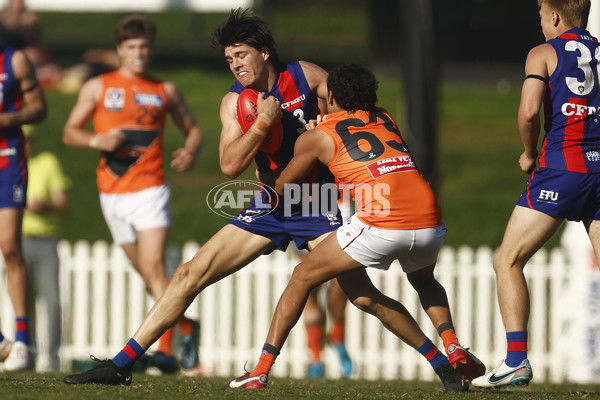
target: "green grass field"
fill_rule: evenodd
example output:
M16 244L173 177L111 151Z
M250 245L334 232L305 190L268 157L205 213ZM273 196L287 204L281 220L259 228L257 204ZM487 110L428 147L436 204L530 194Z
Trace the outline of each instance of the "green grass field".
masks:
M74 386L63 384L61 374L5 373L0 376L0 397L4 400L23 399L48 400L121 399L160 400L171 398L179 400L190 399L272 399L282 400L313 399L365 399L400 399L405 400L446 399L510 400L515 399L540 400L588 399L600 397L600 385L550 385L538 383L522 388L508 388L500 390L490 390L472 389L467 393L444 393L441 382L383 381L351 380L300 380L277 378L272 379L267 389L253 391L225 389L226 378L149 377L144 375L134 374L132 386L128 387L111 387L96 385L84 385Z

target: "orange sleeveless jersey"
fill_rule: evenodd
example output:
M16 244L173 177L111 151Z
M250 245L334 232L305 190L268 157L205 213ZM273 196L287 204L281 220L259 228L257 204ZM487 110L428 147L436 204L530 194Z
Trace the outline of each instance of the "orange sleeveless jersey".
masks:
M126 140L122 146L113 153L102 152L97 172L97 183L100 193L121 193L134 192L164 184L163 155L163 138L166 115L169 106L163 83L155 78L129 78L116 71L101 75L103 86L102 91L94 112L93 119L94 131L102 135L114 128L121 128L126 133Z
M350 192L357 205L358 216L361 221L373 227L384 229L419 229L440 226L442 217L441 211L431 187L418 171L394 121L382 108L372 112L360 111L353 113L341 112L329 114L324 122L316 127L327 133L335 142L335 152L328 166L341 190L344 185L349 185Z

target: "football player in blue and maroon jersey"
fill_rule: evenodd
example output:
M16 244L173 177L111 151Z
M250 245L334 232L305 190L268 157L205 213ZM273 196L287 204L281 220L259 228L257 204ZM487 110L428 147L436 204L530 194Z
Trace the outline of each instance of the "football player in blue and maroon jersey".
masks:
M600 259L600 53L597 40L586 30L591 0L538 0L541 26L546 42L533 48L528 55L525 66L525 76L518 115L518 124L524 148L519 160L520 168L531 177L508 222L502 243L493 261L497 279L497 292L507 338L507 354L505 360L493 371L472 381L475 386L488 387L528 384L534 375L527 357L527 327L530 310L529 294L523 270L528 261L558 229L565 219L583 222L593 245L596 259ZM544 104L545 133L539 154L537 148L541 128L539 111Z
M26 157L24 153L24 137L21 129L21 125L41 122L46 116L46 103L43 91L36 78L34 67L22 51L10 47L0 46L0 249L4 258L7 270L7 285L16 318L16 335L14 344L0 333L0 362L4 361L3 366L4 370L15 371L33 368L33 354L29 348L29 336L27 308L27 273L21 250L21 231L23 212L26 203L27 175Z

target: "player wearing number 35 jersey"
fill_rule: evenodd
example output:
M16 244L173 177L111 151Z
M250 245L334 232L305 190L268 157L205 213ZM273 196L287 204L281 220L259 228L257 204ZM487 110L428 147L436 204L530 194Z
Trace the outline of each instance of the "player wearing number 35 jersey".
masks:
M519 160L522 171L531 175L527 186L519 199L507 226L502 243L494 258L494 267L497 279L497 292L507 338L507 351L505 359L496 369L472 382L475 386L490 387L526 384L534 377L527 356L528 323L530 304L528 291L523 269L528 261L558 229L564 220L583 221L594 248L596 259L600 259L600 52L597 41L586 29L591 4L589 0L538 0L541 28L547 42L530 50L525 66L525 76L518 115L518 125L525 150ZM544 104L545 130L537 170L538 153L537 148L540 131L540 109Z
M556 68L549 78L544 112L546 135L543 142L539 163L540 168L547 168L577 172L600 172L600 122L600 92L598 68L599 56L597 39L591 36L588 31L578 28L573 28L555 38L548 41L556 53Z

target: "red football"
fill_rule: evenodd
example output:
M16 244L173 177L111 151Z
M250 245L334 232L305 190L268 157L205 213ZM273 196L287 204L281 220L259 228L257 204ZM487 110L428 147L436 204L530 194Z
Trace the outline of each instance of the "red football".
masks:
M237 118L241 129L243 133L247 132L249 128L253 125L257 116L257 103L258 91L248 88L239 94L237 102ZM281 145L282 139L282 128L281 121L279 121L274 125L272 126L263 143L260 148L261 151L268 153L273 153L277 151Z

